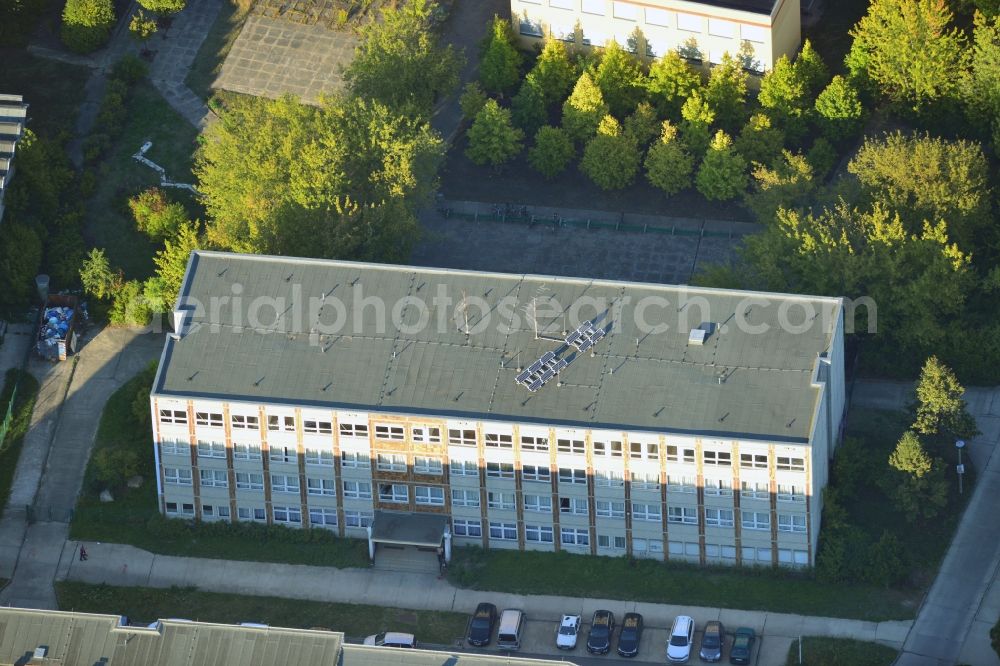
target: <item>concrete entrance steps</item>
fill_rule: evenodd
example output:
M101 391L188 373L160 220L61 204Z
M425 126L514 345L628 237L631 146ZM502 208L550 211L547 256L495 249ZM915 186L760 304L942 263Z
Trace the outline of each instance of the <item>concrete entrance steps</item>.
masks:
M409 546L402 547L379 544L376 550L374 569L378 570L437 574L439 570L436 552L432 550L421 550L415 547Z

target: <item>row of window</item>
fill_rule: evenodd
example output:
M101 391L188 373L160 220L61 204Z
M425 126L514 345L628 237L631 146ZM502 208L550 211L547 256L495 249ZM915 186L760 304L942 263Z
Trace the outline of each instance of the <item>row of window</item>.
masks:
M338 528L338 515L336 509L317 507L308 507L310 526L331 529ZM277 523L293 525L302 525L302 506L287 506L273 505L272 510L272 520ZM372 512L344 510L345 527L363 528L371 525L373 518ZM241 521L266 522L267 518L266 508L238 506L237 511L237 519ZM232 516L229 505L218 505L202 504L202 515L207 519L231 520ZM165 502L166 515L174 517L193 517L195 512L193 503Z

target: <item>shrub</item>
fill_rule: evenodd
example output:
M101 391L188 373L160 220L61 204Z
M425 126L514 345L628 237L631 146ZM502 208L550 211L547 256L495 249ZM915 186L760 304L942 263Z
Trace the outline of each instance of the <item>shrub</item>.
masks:
M905 551L897 536L887 531L883 531L881 537L871 548L868 563L864 570L864 581L887 588L898 584L906 578L908 571Z
M115 295L109 315L109 321L112 325L121 326L144 326L149 323L152 313L143 295L142 286L140 282L134 280L123 283Z
M130 198L128 204L139 230L156 240L161 240L175 236L182 225L188 221L187 212L182 204L178 202L170 202L163 190L153 187Z
M142 10L138 10L131 18L129 25L129 29L135 39L145 40L152 36L157 30L157 24L156 20L147 16Z
M110 446L98 449L93 456L95 479L105 486L114 488L123 486L126 479L139 473L141 462L137 452L122 446ZM148 398L147 400L147 413L148 411Z
M0 236L0 285L4 285L0 292L0 307L10 308L24 306L34 295L34 279L38 272L42 257L42 242L35 230L28 226L8 222L3 227L3 232Z
M138 0L139 5L152 12L162 14L171 13L175 13L183 10L186 4L186 0Z
M550 180L564 171L575 154L575 148L571 139L563 129L550 126L542 126L536 134L534 146L529 150L528 159L530 166Z
M67 0L63 11L61 36L63 43L72 50L79 53L89 53L101 47L108 41L115 19L113 0Z

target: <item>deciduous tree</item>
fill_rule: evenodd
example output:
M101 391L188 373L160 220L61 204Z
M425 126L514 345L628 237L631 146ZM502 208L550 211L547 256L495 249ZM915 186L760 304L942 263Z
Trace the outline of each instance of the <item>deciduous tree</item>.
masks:
M751 192L746 195L747 206L752 210L758 222L765 225L776 223L779 209L805 211L814 203L817 188L812 167L806 158L801 154L794 154L788 151L782 151L782 155L769 166L759 163L754 166L752 173L753 179Z
M726 200L736 198L746 190L746 160L732 149L732 141L724 131L719 130L713 138L696 176L696 185L699 192L709 200Z
M563 105L562 112L562 126L574 141L584 142L594 135L602 118L609 113L608 107L605 103L601 91L594 82L589 73L585 72L579 78L572 93Z
M524 80L518 92L512 100L511 107L512 119L515 125L521 129L526 136L533 136L539 128L548 122L548 114L543 95L540 87L535 80L529 77Z
M917 387L916 419L913 427L918 432L925 434L934 434L941 433L963 438L972 438L978 434L975 420L968 411L966 402L963 398L965 391L952 370L945 365L935 356L930 356L924 364Z
M646 84L651 99L661 114L675 121L680 119L681 108L689 96L701 87L701 77L675 50L670 50L650 66Z
M747 122L734 142L734 149L751 164L770 165L781 153L784 141L784 136L780 129L773 126L770 116L763 113L755 113Z
M715 120L715 113L699 92L695 90L682 106L681 113L683 120L680 126L680 131L684 142L690 151L697 156L703 155L707 149L711 139L711 133L710 129Z
M520 69L523 57L514 44L514 37L510 22L495 15L483 44L479 72L480 81L487 92L498 94L504 94L514 89L520 79Z
M529 151L528 157L529 165L548 179L552 179L564 171L577 152L572 140L562 128L547 126L542 126L535 135L534 145Z
M476 164L490 164L496 170L520 153L523 147L524 132L513 125L510 111L499 106L496 101L491 99L482 108L468 132L469 144L465 154Z
M651 104L647 102L640 102L632 113L626 117L623 124L625 134L631 138L642 151L661 130L661 124Z
M685 151L677 136L677 129L667 121L663 121L660 139L650 147L645 161L646 175L649 182L668 195L672 195L684 189L690 187L694 163L693 159L689 153Z
M623 49L616 40L611 39L601 53L600 61L593 76L594 83L600 88L604 100L607 104L612 115L621 118L635 107L645 96L645 78L638 61L634 56Z
M705 90L705 100L714 112L716 121L722 128L730 132L734 132L741 126L746 114L746 99L748 74L744 71L740 63L727 52L723 56L720 62L712 68Z
M594 182L604 190L621 189L631 184L635 177L640 161L639 151L632 139L624 134L618 121L612 115L607 115L602 119L595 136L587 143L580 168Z
M203 248L198 232L198 222L187 222L178 229L176 236L165 240L163 249L157 252L154 261L156 268L156 274L146 281L143 288L143 293L152 312L167 312L172 309L181 288L189 257L192 251Z
M108 41L111 29L115 23L115 14L112 0L66 0L62 15L61 39L68 48L79 53L87 53L98 49Z
M796 59L795 64L805 82L808 96L813 97L827 84L830 79L829 71L819 54L812 45L810 40L806 38Z
M547 107L552 108L564 102L578 77L577 70L570 60L564 43L557 39L550 38L546 40L542 51L528 75L541 87Z
M85 292L94 297L102 300L111 298L121 286L123 279L121 273L113 271L103 249L92 248L89 254L83 262L80 269L80 279Z
M478 82L474 81L466 84L462 94L459 99L459 104L465 119L469 120L473 120L485 104L488 98Z
M933 466L933 460L926 450L918 435L913 430L908 430L903 434L889 458L889 464L894 468L910 476L921 478L930 472Z
M173 237L188 220L187 212L182 203L169 201L163 189L153 187L129 198L128 204L136 223L138 229L155 240L161 240Z
M854 136L860 131L863 122L864 110L857 91L849 81L838 74L834 76L829 84L816 98L814 106L816 113L816 122L820 130L830 141L838 142Z
M1000 147L1000 16L994 15L992 19L987 19L982 13L977 13L974 18L973 45L971 56L971 69L965 82L963 94L968 116L984 135L990 137L995 147Z

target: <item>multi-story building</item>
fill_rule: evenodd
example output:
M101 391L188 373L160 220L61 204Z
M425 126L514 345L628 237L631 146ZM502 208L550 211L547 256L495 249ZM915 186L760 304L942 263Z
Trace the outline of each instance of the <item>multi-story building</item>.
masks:
M474 272L198 251L191 256L175 315L175 333L167 339L151 395L160 509L168 516L320 528L375 543L456 544L738 564L813 564L820 521L821 497L844 411L843 308L839 299L570 278Z
M17 143L23 138L27 117L28 106L21 95L7 94L0 94L0 220L2 220L4 211L4 196L14 172L14 156Z
M523 42L529 46L549 37L588 46L602 46L611 39L636 51L642 50L648 57L660 57L670 50L677 50L688 59L713 64L721 62L724 53L743 57L744 63L749 69L768 70L781 55L793 56L801 43L800 0L604 0L511 0L512 17Z

